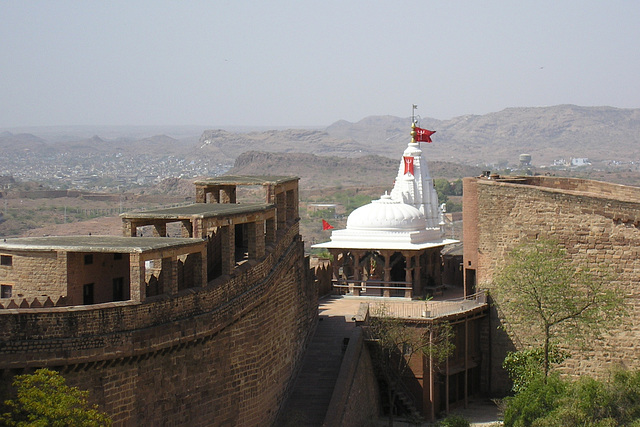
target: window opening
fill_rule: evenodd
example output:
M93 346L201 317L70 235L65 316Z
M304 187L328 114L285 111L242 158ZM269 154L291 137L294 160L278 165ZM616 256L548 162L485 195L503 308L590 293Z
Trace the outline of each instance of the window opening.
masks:
M0 288L0 297L3 298L11 298L12 296L12 285L1 285Z
M83 287L83 304L86 305L90 305L94 303L94 285L95 284L91 283L89 284L85 284Z

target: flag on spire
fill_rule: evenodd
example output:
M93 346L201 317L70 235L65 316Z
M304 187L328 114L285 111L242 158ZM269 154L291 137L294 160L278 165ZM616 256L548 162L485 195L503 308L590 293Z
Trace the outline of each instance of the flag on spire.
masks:
M323 230L329 230L334 228L333 226L329 224L326 220L322 219L322 224Z
M432 141L430 136L437 132L436 131L432 131L425 129L417 127L414 128L415 134L415 138L416 142L426 142L431 143Z

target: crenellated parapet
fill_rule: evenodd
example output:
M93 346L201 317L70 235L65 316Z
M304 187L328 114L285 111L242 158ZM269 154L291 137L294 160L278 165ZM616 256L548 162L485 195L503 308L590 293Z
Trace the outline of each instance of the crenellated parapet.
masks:
M0 310L0 382L9 382L14 374L46 366L60 371L71 385L91 390L91 399L112 417L115 425L265 425L273 422L289 390L317 318L317 287L312 279L298 227L297 209L279 228L276 219L276 208L273 204L227 205L214 213L154 212L148 218L124 216L137 229L136 220L153 220L158 237L110 237L98 236L6 242L1 248L0 283L12 283L11 297L0 299L5 308ZM164 225L176 220L193 223L192 234L202 229L204 237L161 237ZM93 301L85 300L88 281L93 284ZM30 283L25 268L34 268ZM59 296L44 300L42 294ZM46 273L36 272L38 264Z

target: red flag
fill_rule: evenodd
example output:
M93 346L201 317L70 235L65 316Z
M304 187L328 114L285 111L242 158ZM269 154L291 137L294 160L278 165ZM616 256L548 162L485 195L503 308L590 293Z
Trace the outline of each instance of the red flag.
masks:
M426 142L431 143L432 141L430 137L435 133L437 132L428 130L417 127L414 129L415 133L415 140L418 142Z
M335 228L328 223L328 222L323 219L322 220L322 224L323 230L329 230Z
M414 158L405 156L403 157L404 163L404 174L411 173L413 176L414 172Z

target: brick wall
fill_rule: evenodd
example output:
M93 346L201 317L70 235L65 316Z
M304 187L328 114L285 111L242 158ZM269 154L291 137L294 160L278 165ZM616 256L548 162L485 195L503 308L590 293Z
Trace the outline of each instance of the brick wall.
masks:
M8 382L15 373L44 366L60 369L71 384L90 390L92 400L113 417L116 425L268 425L275 419L279 406L286 396L317 314L317 292L310 277L295 223L262 262L255 262L230 277L220 278L201 290L188 289L171 298L160 296L141 304L126 302L108 303L85 307L15 310L5 310L0 315L0 382Z
M594 349L586 352L578 352L563 364L563 371L578 374L603 375L613 364L640 369L640 347L635 344L640 333L640 229L640 189L592 181L563 178L537 177L508 183L491 180L465 180L464 200L465 254L465 268L477 268L477 280L480 288L492 288L491 281L496 268L504 262L506 254L524 240L534 238L552 238L561 242L576 262L605 264L610 267L614 276L613 284L623 289L631 316L620 320L604 339L594 343ZM504 314L494 309L491 320L491 369L494 381L493 392L505 392L508 388L508 381L500 366L506 352L520 346L518 336L526 333L526 325L509 325L503 330L495 327L503 324Z

